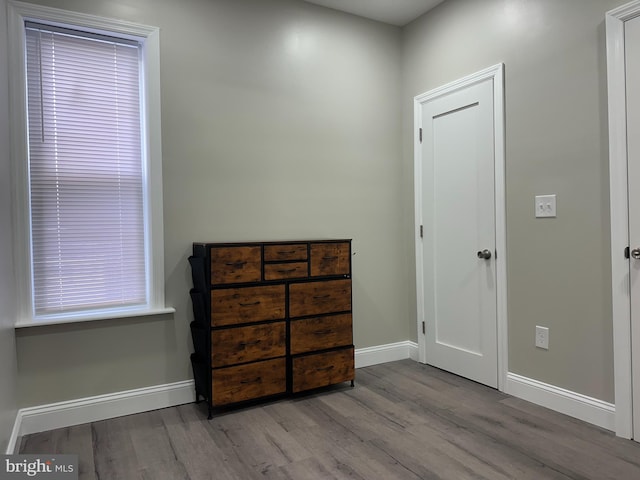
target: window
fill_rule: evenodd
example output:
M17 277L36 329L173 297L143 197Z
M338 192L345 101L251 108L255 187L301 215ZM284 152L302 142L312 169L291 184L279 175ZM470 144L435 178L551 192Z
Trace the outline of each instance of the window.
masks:
M26 26L26 42L31 244L34 312L36 316L99 308L146 304L146 273L144 243L143 180L140 110L139 44L114 38L88 36L84 33L28 22Z
M18 326L172 312L164 304L161 192L157 29L15 2L10 4L11 52L24 67L12 82L12 97L20 101L14 145L18 192L18 217L21 221L16 240L17 245L28 245L22 250L23 270L29 274L22 275L23 307Z

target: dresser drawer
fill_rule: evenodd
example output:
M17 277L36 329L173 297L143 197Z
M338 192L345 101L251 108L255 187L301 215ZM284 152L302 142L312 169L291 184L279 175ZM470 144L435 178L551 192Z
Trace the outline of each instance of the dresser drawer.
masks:
M331 352L300 357L293 357L293 392L299 392L352 380L354 379L354 352L353 348L349 348Z
M215 327L269 320L285 319L285 285L280 285L254 287L217 289L211 291L211 325Z
M284 357L255 363L212 370L212 396L214 405L221 405L253 399L286 392L286 362Z
M352 334L352 314L342 314L330 316L291 321L290 330L290 342L291 354L297 354L343 346L348 346L353 343Z
M215 330L211 332L211 345L212 367L219 367L241 363L245 363L277 357L286 355L286 329L285 322L278 322L235 328L229 328L221 330Z
M308 276L308 262L291 262L293 263L271 264L265 264L264 271L265 280L277 280L299 278L304 278Z
M291 284L289 287L289 301L290 317L296 317L316 315L326 313L351 311L351 279L342 279L320 282L315 282Z
M308 256L307 244L281 244L279 245L265 245L264 250L264 258L265 262L274 261L307 260Z
M232 283L259 282L261 279L261 246L235 246L233 247L212 247L210 252L211 258L211 284L215 285Z
M311 276L349 275L350 271L350 245L347 241L343 243L321 243L311 244L310 248L311 254Z

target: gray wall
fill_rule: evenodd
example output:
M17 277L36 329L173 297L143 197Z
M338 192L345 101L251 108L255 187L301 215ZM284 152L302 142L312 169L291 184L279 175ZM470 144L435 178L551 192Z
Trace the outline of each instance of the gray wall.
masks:
M246 0L124 1L38 0L41 4L161 26L161 75L163 118L165 258L167 304L177 308L176 315L19 330L17 337L20 406L27 406L189 379L189 275L186 259L192 241L235 241L341 237L354 238L355 344L360 348L416 338L413 218L412 96L499 62L506 63L508 289L510 371L601 399L613 402L612 333L610 307L609 241L604 20L605 11L625 2L618 0L450 0L402 30L292 0ZM533 219L533 196L542 193L558 194L558 219L541 221ZM550 351L534 349L534 328L537 323L550 327Z
M604 12L626 2L618 0L448 0L404 29L403 52L404 184L412 186L412 97L492 65L504 62L506 75L506 163L509 362L509 371L610 402L614 401L611 304L606 94L606 60L604 48ZM534 219L534 195L557 193L557 219ZM534 348L535 324L550 327L550 349L546 351ZM413 212L413 190L407 187L403 211ZM410 299L412 313L407 319L413 327L415 298ZM414 218L405 214L405 228L410 230ZM408 238L408 250L413 248L413 240ZM411 282L415 269L407 273Z
M405 340L410 336L409 309L406 298L408 265L401 213L405 198L399 159L401 155L401 30L297 1L281 0L193 0L131 1L39 0L40 4L159 26L161 30L161 66L166 296L168 305L177 308L174 316L22 329L17 333L20 405L29 406L187 379L191 376L189 363L190 279L187 261L192 241L242 241L344 237L353 239L355 345L363 347Z
M9 141L8 80L7 73L6 4L5 0L0 0L0 454L5 453L16 416L17 409L16 392L16 355L13 325L15 320L14 289L12 241L11 183Z

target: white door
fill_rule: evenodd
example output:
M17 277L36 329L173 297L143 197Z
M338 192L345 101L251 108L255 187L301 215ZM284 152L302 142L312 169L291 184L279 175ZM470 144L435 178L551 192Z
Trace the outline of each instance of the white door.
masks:
M630 268L631 327L633 422L634 439L639 440L640 424L640 217L638 213L640 209L640 17L625 22L625 52L627 96L627 127L629 218L629 243L631 251Z
M498 374L496 244L495 150L494 123L494 78L490 77L441 95L432 96L417 104L416 119L422 129L422 141L418 146L416 172L420 171L416 184L416 210L421 212L416 219L423 229L417 248L418 265L419 313L424 323L422 346L426 363L493 387L498 388Z

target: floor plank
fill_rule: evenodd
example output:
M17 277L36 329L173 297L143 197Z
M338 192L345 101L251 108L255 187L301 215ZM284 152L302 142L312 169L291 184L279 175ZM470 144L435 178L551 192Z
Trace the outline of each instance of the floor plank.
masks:
M317 393L217 413L210 421L204 404L192 404L30 435L22 439L20 452L27 453L79 454L79 479L94 480L116 479L227 480L383 479L388 480L440 479L509 480L592 480L640 478L640 444L615 437L611 432L498 392L492 389L431 367L407 360L357 369L355 389L346 384Z

